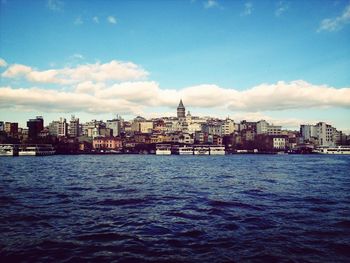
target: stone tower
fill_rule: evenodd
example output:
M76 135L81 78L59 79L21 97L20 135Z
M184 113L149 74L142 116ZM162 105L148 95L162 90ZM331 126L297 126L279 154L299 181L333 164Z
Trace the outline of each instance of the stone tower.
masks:
M183 104L182 99L181 99L178 107L177 108L177 115L178 119L184 119L185 117L185 108Z

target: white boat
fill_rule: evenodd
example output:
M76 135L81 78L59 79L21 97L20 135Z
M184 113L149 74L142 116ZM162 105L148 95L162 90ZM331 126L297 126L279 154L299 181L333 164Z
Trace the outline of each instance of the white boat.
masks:
M186 146L182 146L178 148L178 154L181 155L193 155L193 147Z
M210 155L225 155L225 147L223 146L210 146Z
M9 145L3 144L5 145L0 145L0 156L16 156L18 152L16 150L14 146L15 145Z
M156 155L171 155L171 145L165 144L159 144L161 145L156 145Z
M195 146L194 145L193 150L194 155L208 155L210 154L210 150L208 146Z
M350 154L350 146L337 146L335 147L320 147L315 149L314 151L315 153L324 154L336 154L340 155L346 154Z
M51 155L55 154L55 151L52 145L27 145L29 146L23 145L25 146L20 146L18 154L20 156L40 156Z

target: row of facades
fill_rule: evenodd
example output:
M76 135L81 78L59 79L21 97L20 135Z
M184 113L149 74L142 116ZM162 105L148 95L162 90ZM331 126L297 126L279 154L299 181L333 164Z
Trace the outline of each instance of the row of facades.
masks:
M96 120L80 124L79 118L73 116L69 122L64 118L51 122L45 128L43 118L39 116L34 119L27 120L27 129L19 128L17 123L0 121L0 132L8 138L17 139L21 142L35 142L55 138L59 140L79 142L81 150L88 149L99 150L103 149L118 150L125 148L132 148L139 144L157 144L162 143L185 144L205 144L224 145L235 149L256 148L268 150L279 149L292 149L298 145L307 143L316 146L331 146L348 143L348 137L330 125L320 122L314 125L300 125L300 131L283 130L281 126L272 125L264 120L253 122L243 121L236 123L230 117L223 120L215 118L191 116L190 111L185 115L185 108L181 100L177 110L177 117L167 117L148 120L139 116L131 121L125 121L120 117L105 122ZM0 139L4 141L3 135Z

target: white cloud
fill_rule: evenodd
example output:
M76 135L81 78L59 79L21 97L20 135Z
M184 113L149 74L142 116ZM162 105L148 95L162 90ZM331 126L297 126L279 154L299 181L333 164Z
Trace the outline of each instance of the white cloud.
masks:
M218 2L214 0L207 0L203 5L205 6L203 7L207 9L212 8L219 8L220 6Z
M100 99L88 94L41 89L36 88L26 89L15 89L8 87L0 87L0 108L11 109L20 107L21 109L42 110L49 112L85 112L92 113L117 112L123 114L135 114L140 111L139 106L138 105L134 105L121 98Z
M139 113L152 107L164 107L175 108L181 97L187 106L202 109L213 109L217 112L235 113L239 112L247 114L270 111L278 111L292 109L302 109L338 107L350 109L350 88L338 89L324 85L316 85L300 80L289 82L280 81L274 84L263 84L244 90L224 88L211 84L205 84L183 88L179 90L162 88L154 81L144 80L149 74L139 66L130 62L121 62L115 60L103 64L99 63L82 65L71 68L54 69L39 71L25 65L15 64L8 67L2 76L8 78L22 77L31 82L44 83L57 83L56 89L22 88L2 87L0 91L0 108L13 107L20 107L38 109L48 108L53 111L71 112L78 111L101 113L120 111L120 113Z
M94 23L95 22L97 24L99 24L99 17L98 16L94 16L92 19Z
M350 88L337 89L326 86L317 86L300 80L298 81L293 81L288 83L281 81L275 84L263 84L252 88L248 90L239 92L239 96L233 96L233 102L227 106L232 110L264 111L265 110L275 111L290 109L326 107L341 107L350 108Z
M2 73L2 76L9 78L24 77L28 80L34 82L48 83L65 84L72 84L87 81L95 81L99 82L104 81L124 81L142 79L147 77L148 73L136 64L129 62L124 62L113 60L109 62L102 64L99 63L79 65L73 68L69 67L61 69L55 69L40 71L34 69L28 66L17 64L11 65L6 71Z
M252 14L253 10L253 4L250 2L246 2L244 5L244 11L240 14L243 16L247 16Z
M108 16L107 19L108 22L112 24L116 24L117 22L116 18L113 16Z
M6 67L7 65L7 63L4 59L0 58L0 67Z
M350 4L348 4L343 11L341 15L334 18L327 18L322 20L319 27L317 31L319 32L323 31L327 31L332 32L341 30L345 25L350 23Z
M289 9L289 3L288 3L284 1L279 1L277 4L275 12L275 16L279 17L280 16L284 13Z
M90 81L86 81L84 82L78 83L75 88L75 91L78 93L94 94L100 90L104 88L105 88L106 85L102 82L95 83L95 82Z
M74 25L82 25L83 24L83 20L81 16L80 16L76 17L76 19L74 21Z
M47 3L47 8L53 11L62 11L64 6L64 3L62 1L56 0L48 0Z

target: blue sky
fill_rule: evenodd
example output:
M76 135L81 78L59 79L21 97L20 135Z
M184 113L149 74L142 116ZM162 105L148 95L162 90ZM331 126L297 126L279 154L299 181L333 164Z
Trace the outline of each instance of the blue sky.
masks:
M1 67L1 87L6 87L0 95L0 119L18 121L24 124L26 118L41 114L49 121L60 116L69 117L72 112L84 120L95 118L109 118L118 113L130 118L137 114L149 116L173 113L179 97L183 97L185 105L196 115L230 116L238 120L246 118L262 118L294 128L300 122L327 121L341 129L350 130L350 94L350 1L189 1L38 1L1 0L0 56L6 66ZM72 79L71 75L83 65L94 65L99 74L121 74L114 79L106 78L89 78L89 74ZM46 78L50 69L63 74L60 70L71 69L65 76L71 81L60 81ZM37 103L31 96L32 104L25 101L27 95L35 93L48 100L47 104ZM89 100L102 104L108 99L106 110L86 107ZM54 99L66 95L78 107L72 108ZM83 91L87 101L80 102L82 91L76 88L83 83L91 85ZM127 63L132 63L134 72L122 77L125 68L130 69ZM289 103L290 95L297 91L297 95ZM102 94L96 87L110 90ZM22 65L31 69L15 68ZM133 94L140 95L138 99L132 98ZM271 101L263 94L270 94ZM118 64L109 64L112 60ZM132 95L126 92L133 90ZM152 94L159 99L151 98ZM58 94L47 93L53 91Z

